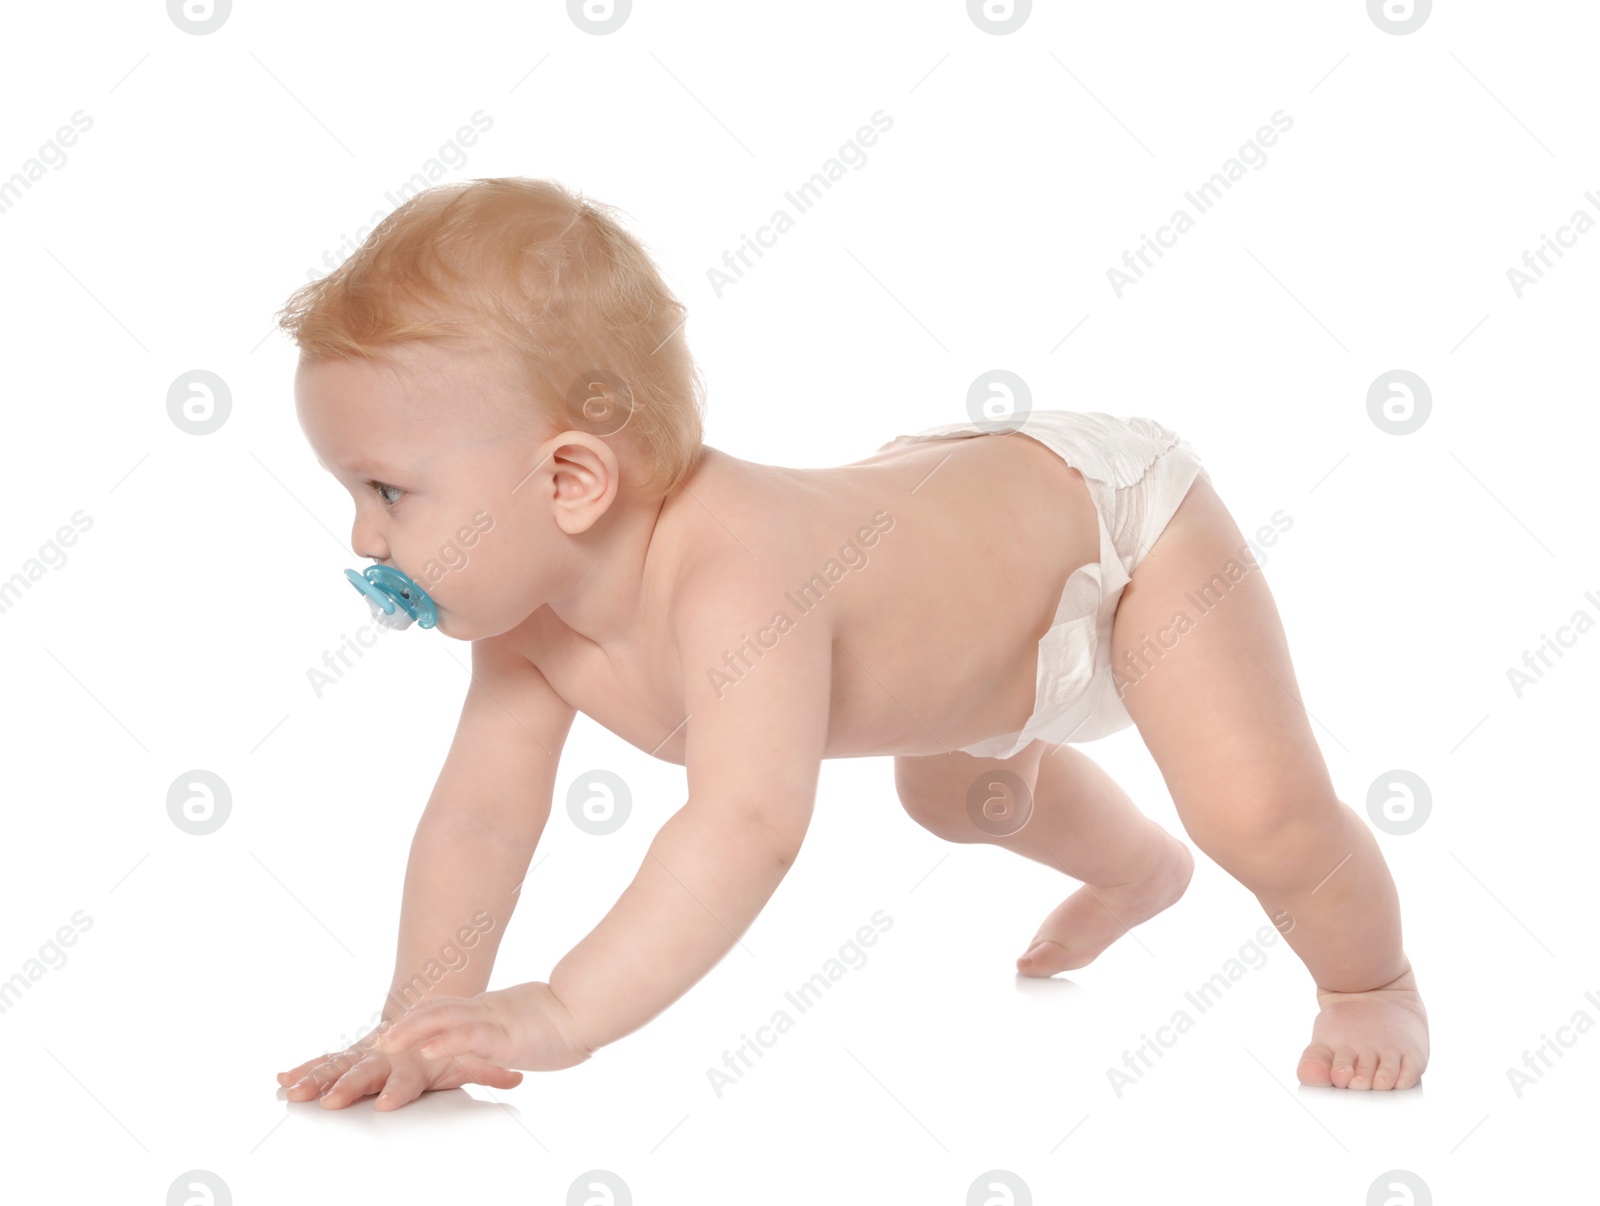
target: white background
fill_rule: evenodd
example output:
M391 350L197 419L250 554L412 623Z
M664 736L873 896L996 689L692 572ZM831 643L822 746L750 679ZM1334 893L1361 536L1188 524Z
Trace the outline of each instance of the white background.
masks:
M1593 935L1595 673L1600 635L1586 633L1519 699L1505 672L1581 610L1600 619L1593 474L1598 233L1588 232L1519 299L1506 271L1581 209L1600 219L1592 75L1598 21L1588 4L1444 4L1413 34L1383 32L1362 5L1040 5L1014 34L984 33L960 4L639 4L617 33L588 34L558 4L239 4L216 33L185 33L158 2L8 8L0 179L28 167L79 109L93 125L0 214L8 384L0 579L23 572L80 509L93 523L1 616L8 807L0 971L29 981L0 1019L8 1092L8 1197L161 1203L182 1172L207 1169L241 1202L560 1200L585 1170L611 1169L641 1202L963 1201L982 1172L1009 1169L1040 1202L1158 1200L1203 1192L1228 1201L1362 1204L1379 1173L1409 1169L1440 1202L1542 1200L1561 1192L1593 1127L1600 1035L1589 1029L1519 1098L1506 1073L1580 1011L1600 1022L1600 966ZM894 435L964 418L967 386L996 366L1026 378L1036 405L1152 416L1190 439L1246 533L1284 509L1294 524L1265 558L1304 696L1341 797L1362 813L1373 781L1399 767L1427 782L1433 813L1415 834L1377 836L1402 894L1406 943L1433 1019L1433 1059L1419 1090L1385 1095L1300 1089L1293 1074L1315 1010L1311 979L1282 943L1120 1098L1105 1075L1264 923L1253 897L1202 855L1188 897L1067 981L1022 981L1013 961L1073 882L996 847L943 844L900 812L887 758L827 762L805 852L738 948L664 1015L572 1071L529 1075L517 1090L437 1092L394 1114L284 1102L273 1073L364 1032L389 983L405 857L464 696L469 648L432 631L391 634L318 698L306 674L368 611L347 583L350 498L315 462L293 416L294 348L271 324L286 295L482 110L494 125L440 177L546 176L622 209L691 313L685 332L709 383L708 443L748 460L817 467L861 459ZM579 717L562 760L556 810L491 983L543 979L630 881L657 826L683 802L683 776ZM719 1098L706 1074L880 910L893 920L869 955ZM1106 273L1281 109L1294 126L1119 300ZM721 298L706 274L881 109L894 127ZM1159 774L1133 728L1085 747L1158 821L1183 833ZM564 815L566 786L602 766L630 784L633 818L613 837L585 836ZM1367 415L1368 386L1398 366L1429 383L1433 411L1416 433L1390 435ZM168 418L167 389L196 367L221 375L232 395L225 425L195 437ZM199 767L231 789L228 823L198 838L168 819L168 787ZM50 971L29 962L75 914L90 923Z

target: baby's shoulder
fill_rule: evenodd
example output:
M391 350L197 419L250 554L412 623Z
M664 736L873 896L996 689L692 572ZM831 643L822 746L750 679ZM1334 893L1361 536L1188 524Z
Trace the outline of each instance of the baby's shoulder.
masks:
M723 623L737 617L750 617L769 613L787 588L793 575L792 552L774 548L747 551L710 543L686 554L675 573L663 608L674 629Z
M779 539L771 529L734 524L718 538L707 537L693 549L685 552L664 595L661 635L683 650L732 649L752 641L762 648L770 648L777 638L793 631L798 617L808 610L805 600L796 601L795 594L810 578L816 558L796 532ZM822 608L806 622L816 641L828 641L836 618Z

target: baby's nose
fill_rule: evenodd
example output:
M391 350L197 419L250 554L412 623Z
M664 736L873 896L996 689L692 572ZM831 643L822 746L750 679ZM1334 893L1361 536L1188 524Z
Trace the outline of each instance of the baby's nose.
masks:
M380 563L385 563L389 555L385 544L374 535L365 532L359 519L352 530L351 546L356 556Z

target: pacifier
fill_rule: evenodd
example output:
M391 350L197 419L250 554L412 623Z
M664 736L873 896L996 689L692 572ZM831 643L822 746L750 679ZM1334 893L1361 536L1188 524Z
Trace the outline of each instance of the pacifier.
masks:
M366 597L374 619L383 626L393 629L405 629L415 620L424 629L434 627L437 621L435 605L426 592L402 571L385 565L372 565L362 574L347 568L344 572L354 587Z

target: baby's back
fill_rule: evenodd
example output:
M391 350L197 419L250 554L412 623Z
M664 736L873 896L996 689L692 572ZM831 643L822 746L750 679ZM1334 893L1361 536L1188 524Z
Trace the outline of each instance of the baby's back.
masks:
M1034 705L1037 644L1053 617L1068 574L1100 556L1096 514L1082 479L1057 454L1025 435L1015 434L936 440L893 448L836 469L790 469L742 461L708 447L696 473L662 506L649 556L661 593L627 641L604 649L568 629L544 607L510 635L568 703L643 750L683 763L686 675L705 674L720 698L736 696L743 675L757 671L763 653L801 625L829 626L833 672L825 757L936 754L1024 725ZM746 580L753 572L762 578L748 626L726 634L726 657L707 667L682 666L671 636L685 622L674 586L697 574Z

